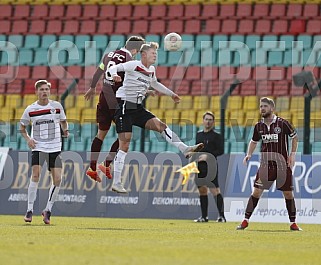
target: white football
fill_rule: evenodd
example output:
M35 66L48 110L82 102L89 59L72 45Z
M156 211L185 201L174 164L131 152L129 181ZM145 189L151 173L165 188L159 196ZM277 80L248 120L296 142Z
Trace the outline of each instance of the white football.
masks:
M164 39L164 46L165 50L170 51L176 51L180 49L182 45L182 39L180 35L174 32L167 34Z

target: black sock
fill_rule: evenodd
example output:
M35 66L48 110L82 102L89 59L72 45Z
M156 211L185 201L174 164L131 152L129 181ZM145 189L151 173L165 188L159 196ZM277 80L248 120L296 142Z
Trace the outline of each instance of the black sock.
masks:
M219 195L213 196L216 203L219 214L219 216L225 217L224 214L224 200L222 195L221 194L217 194Z
M200 195L200 203L202 215L203 219L204 218L208 217L208 196L206 195Z
M99 158L99 153L100 153L103 142L99 138L95 137L92 142L91 149L91 158L90 166L92 170L96 171L96 167L98 156Z
M290 222L295 222L296 218L296 208L294 199L285 199L287 211L288 211L288 214Z
M257 198L251 195L251 197L249 198L245 213L245 218L250 219L251 216L258 203L259 199L260 198Z

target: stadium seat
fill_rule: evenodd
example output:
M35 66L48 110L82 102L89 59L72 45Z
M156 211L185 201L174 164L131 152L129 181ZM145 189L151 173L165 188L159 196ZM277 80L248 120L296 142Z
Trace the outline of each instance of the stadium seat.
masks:
M45 18L43 17L47 17L49 13L49 9L48 5L34 5L31 13L31 17L29 18L39 20Z
M31 77L31 68L28 66L19 66L21 67L17 67L16 71L17 75L17 78L22 79L27 79Z
M218 17L219 7L219 5L214 4L210 4L208 5L204 5L202 10L201 15L202 19L206 19L206 20Z
M247 18L252 16L252 6L251 4L247 4L243 3L245 4L241 3L243 4L238 4L236 10L236 17L239 18Z
M176 109L181 110L193 109L193 100L194 98L190 95L182 95L181 98L181 102L176 107Z
M271 5L271 8L269 13L270 17L277 19L282 18L280 19L284 18L284 17L286 13L286 5L284 4L280 4L276 3Z
M115 30L116 33L119 34L129 35L132 31L131 30L131 23L132 25L131 21L122 20L120 21L116 21Z
M24 20L14 20L16 21L12 21L11 35L12 34L24 34L28 32L28 21Z
M101 20L103 21L99 21L97 30L96 34L112 34L114 31L114 22L110 20Z
M49 5L49 12L48 19L50 20L58 18L61 18L65 16L65 6L63 5Z
M115 19L116 11L116 9L117 5L110 5L106 4L108 5L99 5L99 11L100 9L99 16L98 15L97 19L104 21L112 19Z
M195 110L182 110L181 113L181 120L185 122L187 122L191 124L195 125L196 118L196 114Z
M168 96L161 96L160 99L160 104L159 102L160 106L159 104L160 109L165 110L171 109L175 109L176 105L174 101L169 99Z
M141 34L145 35L145 34L149 33L148 28L149 22L145 20L137 20L133 21L133 24L132 33L137 34Z
M31 21L30 22L29 33L34 34L41 34L45 33L45 30L46 24L44 20L33 20Z
M224 5L220 5L220 8L219 17L221 17L225 19L228 18L235 16L236 12L236 5L234 4L222 4Z
M242 19L238 24L239 29L238 27L238 33L243 34L249 34L253 33L254 29L254 20L244 19Z
M96 19L98 17L99 11L99 9L102 7L99 5L83 5L82 8L82 18L86 20L89 19Z
M179 34L182 34L184 31L184 21L182 20L176 19L172 19L170 24L169 22L167 25L167 32L175 32Z
M0 21L3 21L3 19L8 18L10 18L12 15L14 6L12 5L1 4L0 7L1 12L0 15Z
M32 73L31 78L34 79L43 79L47 77L48 73L48 67L46 66L34 66L32 69Z
M263 19L261 20L257 20L256 23L255 29L255 33L260 34L269 34L271 31L271 21L269 20Z
M190 82L186 80L176 80L174 83L174 85L173 90L179 95L188 95L190 92Z
M184 19L198 19L200 16L201 9L201 5L185 5L184 14Z
M288 81L284 80L279 80L281 81L275 81L274 84L274 88L273 95L276 96L282 96L289 95L289 85Z
M134 20L139 19L145 19L149 17L149 6L147 5L135 5L133 8L133 12L132 17Z
M197 50L201 50L206 49L212 47L212 40L210 35L201 34L197 34L195 37L195 49Z
M240 94L244 96L252 95L256 95L256 81L254 80L246 80L246 81L242 83L240 91Z
M153 22L153 20L166 17L167 7L166 5L151 5L150 8L151 9L150 12L150 17L149 17Z
M292 3L294 4L289 4L287 8L287 11L286 16L290 18L294 18L301 17L302 15L302 10L304 5L300 4L296 4Z
M95 34L96 32L96 21L92 20L85 20L80 22L80 27L79 32L82 34Z
M281 97L276 97L275 106L276 104L276 110L279 111L289 111L290 109L290 97L286 96L279 96Z
M67 20L64 22L63 33L66 34L77 34L79 31L79 21L75 20Z
M207 95L208 93L208 82L203 80L192 80L191 89L190 94L193 95L199 96L203 95Z
M30 14L30 10L31 6L29 5L15 5L14 8L13 18L18 20L20 19L24 19L29 18Z
M306 21L304 20L291 20L289 31L289 33L294 35L301 34L306 32Z
M163 79L167 79L168 77L168 67L159 65L160 66L157 66L156 70L156 74L157 78L162 80Z
M49 20L47 23L46 33L49 34L61 34L62 30L62 21L58 20Z
M187 34L199 34L197 33L201 32L201 21L197 19L190 19L185 22L185 26L184 33Z
M167 9L167 13L166 16L169 20L178 19L182 18L184 15L184 5L169 5Z
M201 68L198 66L189 66L188 68L187 66L185 77L186 80L197 80L201 79Z
M306 33L311 34L320 34L320 30L319 30L321 27L321 21L319 20L308 20L306 26Z
M272 29L273 34L277 34L277 35L281 34L285 34L287 33L289 28L288 25L288 21L286 20L274 20L273 24Z
M303 17L306 18L310 18L315 19L313 18L319 17L320 12L320 8L318 4L313 4L305 3L303 6Z
M269 5L265 4L259 4L257 3L253 5L253 17L256 18L261 18L269 16Z
M204 95L199 95L201 96L194 96L194 100L193 109L196 110L204 110L204 112L210 108L210 102L209 97Z
M82 16L82 5L66 5L66 11L65 15L66 19L79 18Z
M0 20L0 34L7 34L11 33L11 24L9 20Z
M150 21L150 23L149 34L164 34L166 31L165 26L166 28L166 24L164 20L154 20Z
M132 6L130 5L116 5L116 14L115 19L116 17L118 22L122 19L126 19L131 17L132 15Z
M221 32L221 21L218 19L210 19L206 20L205 28L203 29L203 33L210 34L216 34Z

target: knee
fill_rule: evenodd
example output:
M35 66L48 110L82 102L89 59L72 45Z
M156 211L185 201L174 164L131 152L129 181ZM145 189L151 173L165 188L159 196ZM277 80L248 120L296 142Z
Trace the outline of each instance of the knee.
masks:
M61 176L56 176L54 177L53 178L53 182L54 186L60 186L61 182Z
M198 188L199 190L199 194L202 196L207 195L208 192L207 187L203 186Z
M290 200L294 198L293 193L292 191L284 191L283 194L285 199Z
M252 194L252 196L256 198L260 198L263 191L264 190L259 190L261 189L254 188L254 190Z

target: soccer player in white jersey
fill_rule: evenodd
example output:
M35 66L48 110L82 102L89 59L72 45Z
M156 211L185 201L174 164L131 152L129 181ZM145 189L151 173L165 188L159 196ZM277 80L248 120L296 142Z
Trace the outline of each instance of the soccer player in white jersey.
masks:
M158 43L152 42L148 44L143 44L140 51L141 55L141 61L136 60L123 63L110 67L108 71L115 82L122 82L122 78L116 72L125 72L123 84L116 92L116 96L119 100L119 107L115 113L116 128L119 140L119 150L114 161L114 178L112 190L119 193L127 193L121 181L121 175L124 165L125 158L127 154L132 134L132 126L134 125L161 133L162 137L169 143L177 147L187 158L191 156L193 152L199 151L204 147L203 143L192 146L188 146L180 140L178 136L164 123L158 119L155 115L145 109L142 102L145 97L148 90L151 87L163 94L170 96L176 104L180 102L180 97L175 93L157 81L154 64L157 58Z
M63 107L60 103L49 99L51 84L45 80L38 80L35 84L35 91L38 97L38 100L26 108L20 120L20 130L28 145L32 152L32 174L28 189L28 206L26 214L24 218L25 222L32 222L33 208L34 202L36 199L38 185L41 169L46 160L48 169L51 173L52 177L52 184L49 191L49 195L46 208L42 211L43 220L45 224L50 224L51 211L54 203L58 195L60 187L62 171L62 160L60 155L62 146L61 137L61 127L65 138L69 136L68 125ZM32 128L30 137L26 129L26 127L31 124Z

